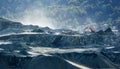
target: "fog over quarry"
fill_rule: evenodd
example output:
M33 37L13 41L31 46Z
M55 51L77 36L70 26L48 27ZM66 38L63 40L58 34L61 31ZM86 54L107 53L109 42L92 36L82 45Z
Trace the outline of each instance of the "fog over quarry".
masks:
M38 25L43 27L47 26L55 29L58 28L64 28L78 30L81 32L85 26L90 26L98 30L107 26L111 26L115 28L113 29L119 28L119 14L120 16L119 7L119 0L113 1L115 0L101 0L103 1L95 0L33 0L25 0L27 1L21 0L2 0L1 4L0 5L1 10L0 15L4 17L18 22L18 21L28 25L29 24ZM5 4L7 5L4 5Z

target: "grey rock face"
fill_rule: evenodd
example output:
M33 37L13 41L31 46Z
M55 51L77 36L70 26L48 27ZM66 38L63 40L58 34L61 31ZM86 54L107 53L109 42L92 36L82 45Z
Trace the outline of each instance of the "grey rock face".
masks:
M115 35L109 27L106 31L101 31L94 33L85 34L74 33L78 35L70 34L76 31L64 30L64 32L59 30L53 30L47 27L43 28L37 27L38 26L26 25L22 25L22 24L18 22L14 22L0 18L0 34L8 34L12 32L16 33L18 34L12 34L8 35L0 36L0 68L5 69L71 69L97 68L111 68L115 69L120 68L120 61L119 57L120 53L119 47L120 49L120 37ZM21 32L25 32L27 30L32 30L28 32L32 32L33 33L25 33L21 34ZM54 34L57 32L61 33L58 35ZM33 32L38 32L36 33L32 34L34 33ZM95 50L93 49L96 48Z

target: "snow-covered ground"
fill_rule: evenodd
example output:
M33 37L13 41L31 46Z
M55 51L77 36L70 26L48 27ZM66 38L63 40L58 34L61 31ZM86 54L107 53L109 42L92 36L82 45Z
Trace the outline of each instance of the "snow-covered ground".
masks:
M79 48L65 49L56 48L44 47L30 47L30 50L27 52L32 55L31 56L45 55L48 54L48 55L56 53L68 53L75 52L79 53L86 52L99 52L101 51L97 48Z
M91 68L81 65L71 61L67 60L64 60L71 64L75 66L76 67L80 68L81 69L91 69Z
M0 41L0 45L11 44L12 44L12 42Z

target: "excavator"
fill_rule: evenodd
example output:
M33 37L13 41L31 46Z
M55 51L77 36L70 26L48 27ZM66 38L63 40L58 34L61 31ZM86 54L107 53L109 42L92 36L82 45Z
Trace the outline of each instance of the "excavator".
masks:
M85 28L85 30L90 30L90 32L95 33L96 33L96 30L95 30L88 26L88 27Z
M90 33L96 33L102 35L108 34L111 35L109 34L114 35L114 33L110 27L109 27L105 30L104 31L102 30L97 31L91 28L91 27L87 27L83 30L89 30Z

